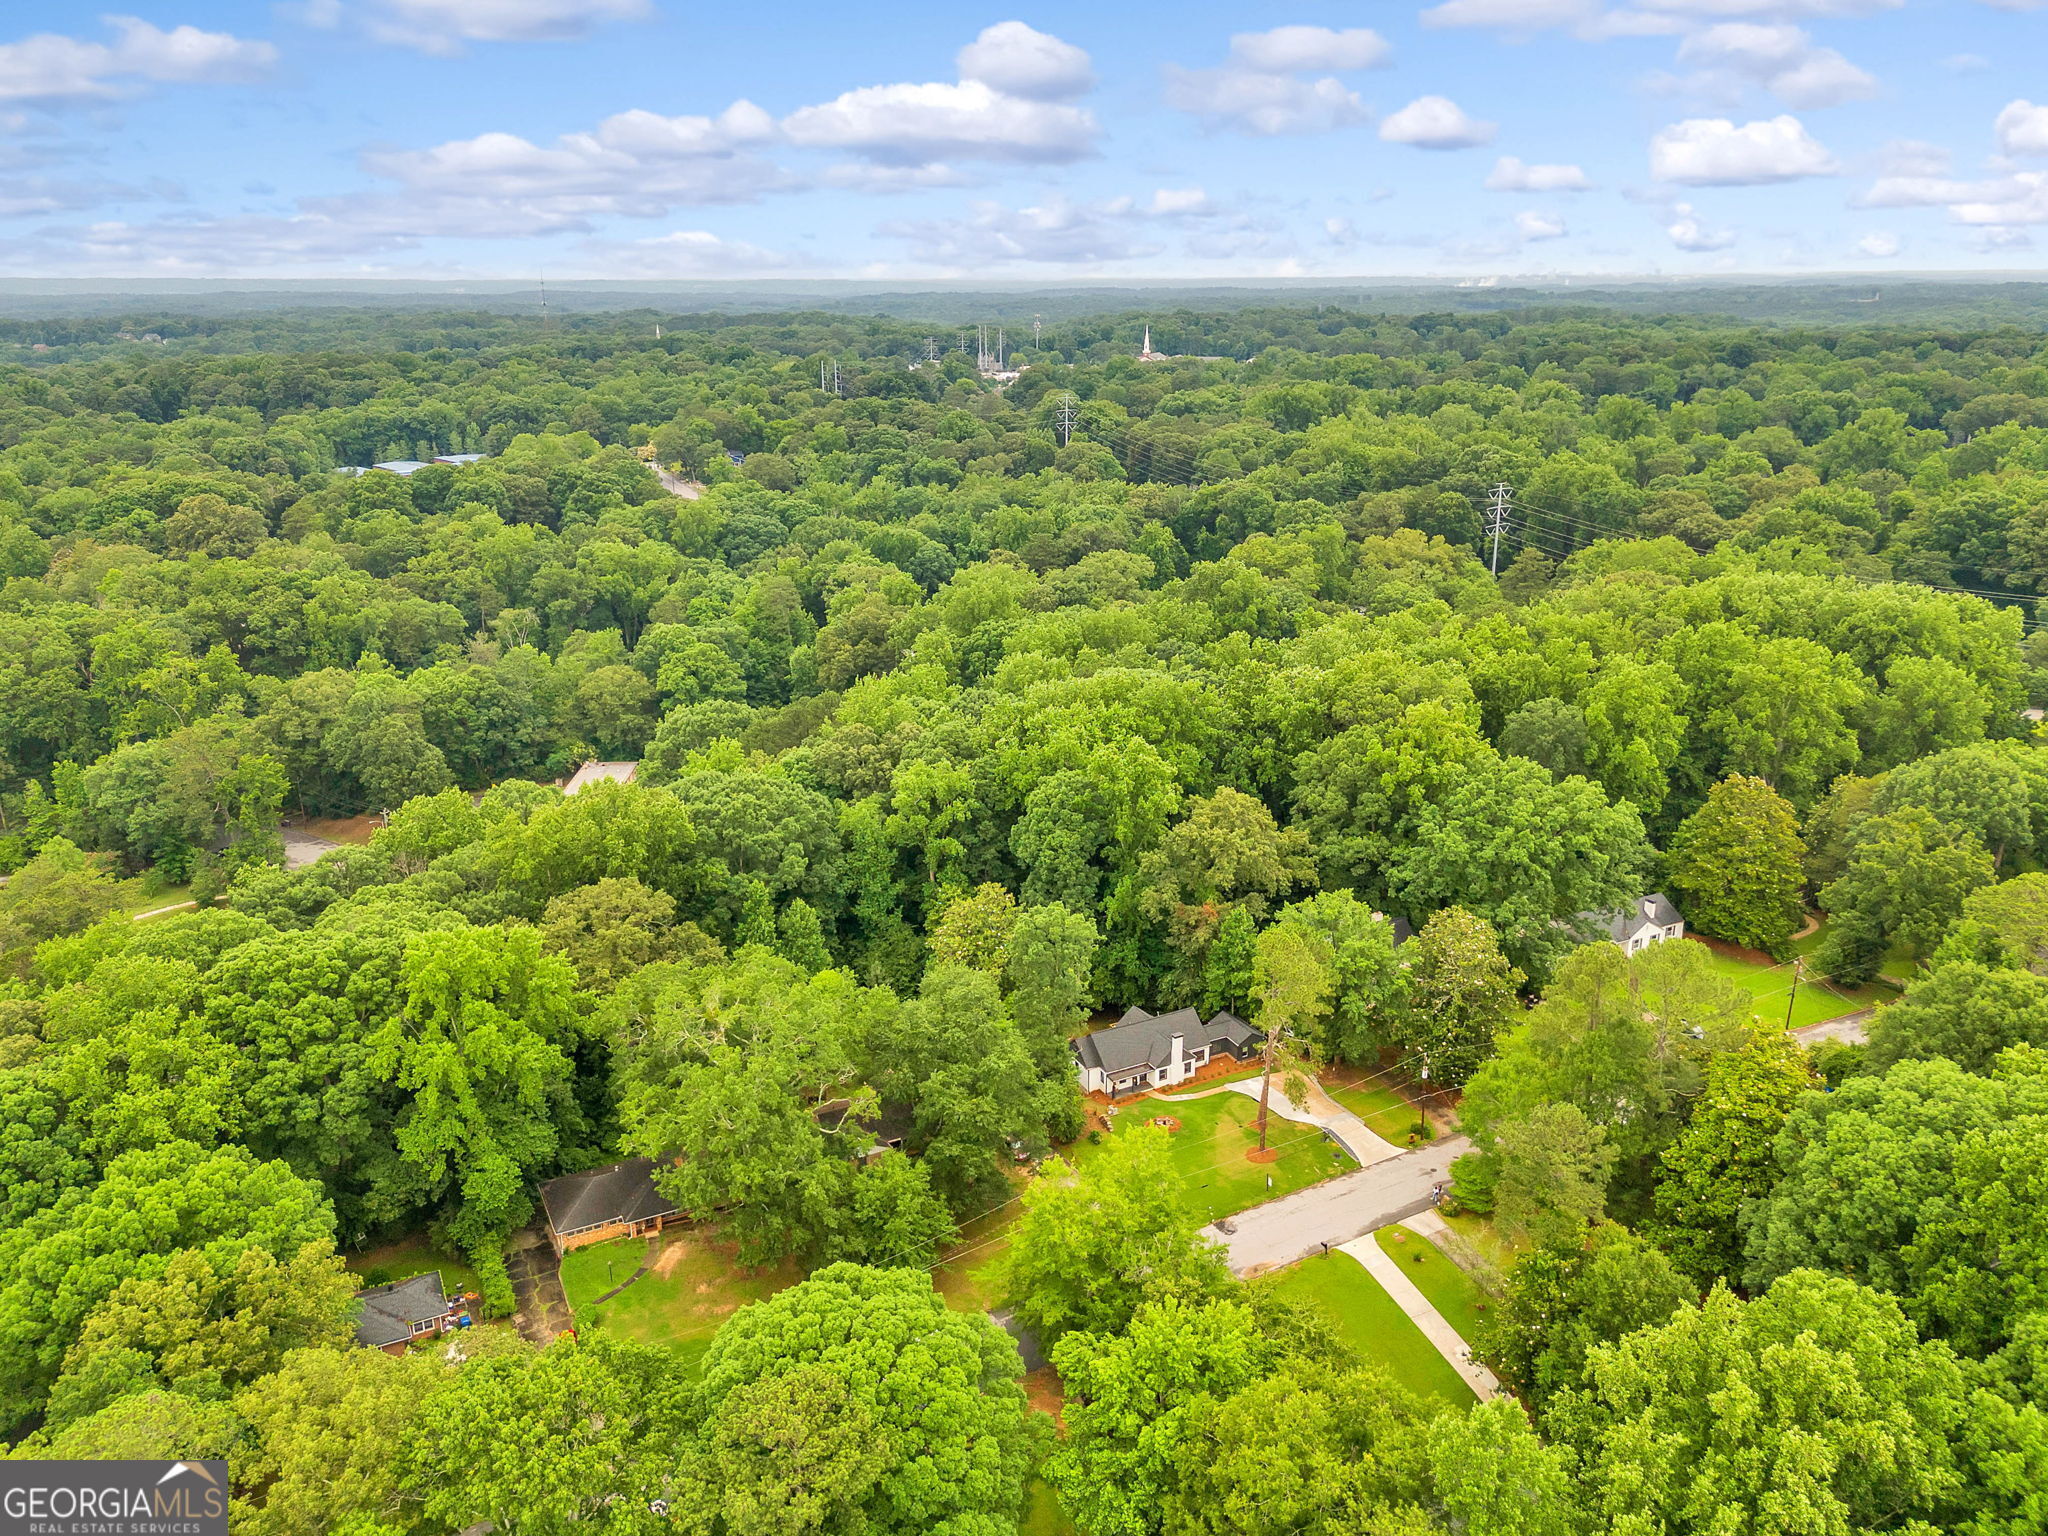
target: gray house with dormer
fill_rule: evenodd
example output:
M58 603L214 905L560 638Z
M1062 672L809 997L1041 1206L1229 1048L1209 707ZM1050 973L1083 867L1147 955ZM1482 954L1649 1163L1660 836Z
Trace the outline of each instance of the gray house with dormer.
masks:
M1685 931L1684 920L1672 902L1663 893L1652 893L1639 898L1630 906L1616 911L1578 914L1580 927L1602 933L1627 954L1635 954L1655 943L1682 937Z
M1074 1045L1082 1091L1116 1096L1175 1085L1188 1079L1221 1054L1240 1061L1255 1055L1264 1043L1264 1034L1233 1014L1223 1010L1204 1022L1193 1007L1154 1017L1141 1007L1132 1007L1111 1027L1077 1039Z

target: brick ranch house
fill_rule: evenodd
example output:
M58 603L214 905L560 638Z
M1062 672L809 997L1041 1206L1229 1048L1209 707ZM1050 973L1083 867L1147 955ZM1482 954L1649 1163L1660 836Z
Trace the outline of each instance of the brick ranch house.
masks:
M1114 1096L1182 1083L1220 1054L1242 1061L1254 1056L1264 1044L1264 1034L1228 1011L1219 1012L1205 1023L1194 1008L1185 1008L1155 1017L1142 1008L1132 1007L1111 1027L1083 1037L1073 1043L1082 1090Z
M432 1271L406 1279L360 1290L356 1294L363 1306L354 1332L357 1344L393 1355L403 1355L408 1345L417 1339L434 1337L458 1325L459 1303L448 1300L439 1271Z
M620 1237L653 1235L686 1218L674 1201L660 1192L653 1181L654 1160L642 1157L547 1181L538 1187L550 1241L558 1256L579 1247Z

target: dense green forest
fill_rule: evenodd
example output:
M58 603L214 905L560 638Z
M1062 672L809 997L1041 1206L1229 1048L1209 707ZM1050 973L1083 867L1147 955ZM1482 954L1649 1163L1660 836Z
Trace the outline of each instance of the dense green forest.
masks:
M581 317L546 335L505 316L254 316L227 322L240 350L175 345L0 369L0 1407L26 1455L226 1455L251 1531L690 1530L713 1536L1014 1531L1036 1477L1092 1536L2030 1531L2048 1528L2048 755L2028 709L2048 702L2048 339L2035 329L1782 328L1580 312L1415 315L1251 307L1151 318L1157 363L1134 358L1143 316L1060 320L998 381L947 330L848 315ZM1067 1042L1098 1009L1230 1008L1265 1028L1286 1071L1341 1066L1463 1097L1456 1199L1512 1248L1479 1348L1513 1395L1455 1412L1417 1398L1272 1285L1233 1279L1174 1194L1159 1134L1090 1136ZM533 1218L535 1182L631 1154L748 1264L809 1277L733 1314L699 1358L594 1330L539 1351L482 1328L456 1354L350 1349L354 1252L420 1233L474 1268L487 1313L512 1310L504 1244ZM1827 919L1805 972L1846 989L1901 978L1864 1045L1798 1046L1690 942L1624 954L1587 919L1665 890L1702 934L1788 961L1811 909ZM1022 1205L996 1284L1065 1383L1061 1430L1026 1399L1010 1335L934 1291L925 1271L1007 1205ZM374 835L287 869L295 823L368 814ZM635 782L553 787L591 759L639 761ZM908 1114L908 1155L872 1155L879 1106ZM361 466L461 454L403 476Z

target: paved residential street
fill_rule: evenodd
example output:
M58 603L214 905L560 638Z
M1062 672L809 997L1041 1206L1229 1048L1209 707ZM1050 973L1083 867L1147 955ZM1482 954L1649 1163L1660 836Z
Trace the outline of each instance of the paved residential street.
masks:
M681 478L658 464L649 464L665 491L680 498L694 500L700 498L705 488L702 484Z
M1867 1030L1874 1013L1873 1009L1865 1009L1830 1020L1796 1029L1789 1033L1802 1045L1810 1048L1824 1040L1833 1040L1848 1044L1861 1044L1867 1040Z
M1285 1265L1342 1243L1432 1207L1435 1186L1448 1183L1450 1163L1472 1147L1467 1139L1459 1135L1436 1141L1230 1217L1231 1233L1212 1225L1202 1232L1227 1248L1231 1270L1242 1276Z

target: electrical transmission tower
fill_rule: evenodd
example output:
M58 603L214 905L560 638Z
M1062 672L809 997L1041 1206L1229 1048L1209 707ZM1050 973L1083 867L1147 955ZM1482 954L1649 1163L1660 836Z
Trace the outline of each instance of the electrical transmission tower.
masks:
M1496 483L1489 495L1486 531L1491 543L1490 570L1497 577L1501 538L1506 528L1512 491L1506 483Z
M926 337L925 342L925 362L937 363L939 356L939 344L936 337Z
M1035 355L1041 351L1042 316L1034 315L1032 328L1033 334L1033 349Z
M828 362L821 358L820 365L820 380L819 387L822 393L828 391L837 397L842 393L840 365L835 361Z
M1054 429L1060 448L1067 446L1078 423L1077 411L1078 399L1071 391L1062 391L1054 397Z

